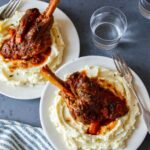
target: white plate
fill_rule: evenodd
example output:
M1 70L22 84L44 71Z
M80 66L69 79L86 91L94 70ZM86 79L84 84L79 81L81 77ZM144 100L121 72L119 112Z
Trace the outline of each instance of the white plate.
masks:
M54 93L57 89L52 85L48 83L43 93L42 94L40 102L40 118L43 130L44 130L45 134L55 149L60 150L68 150L63 139L62 135L61 135L56 131L55 127L51 121L50 122L49 108L54 102ZM63 76L69 73L72 73L81 69L85 66L88 65L92 65L104 67L109 69L116 70L112 59L106 57L98 56L89 56L85 57L82 57L62 66L59 70L56 71L56 74L61 78L65 77ZM144 122L142 117L140 117L140 119L139 124L138 124L136 129L128 141L127 146L125 149L126 150L135 150L140 146L144 139L147 133L147 130ZM143 83L136 73L133 72L134 77L135 79L135 83L138 91L139 97L141 97L147 106L150 106L149 97L148 93Z
M63 61L61 65L69 61L79 57L80 50L80 46L79 37L74 25L67 15L59 9L57 8L54 13L54 17L56 21L57 21L60 28L61 33L65 43L65 48L63 56ZM17 99L28 100L38 98L41 96L41 93L45 85L40 85L32 87L22 86L16 87L10 86L3 82L0 82L0 93L6 96ZM42 11L44 11L48 4L48 3L40 1L30 0L22 0L22 3L19 9L20 11L24 11L27 9L36 7L40 9Z

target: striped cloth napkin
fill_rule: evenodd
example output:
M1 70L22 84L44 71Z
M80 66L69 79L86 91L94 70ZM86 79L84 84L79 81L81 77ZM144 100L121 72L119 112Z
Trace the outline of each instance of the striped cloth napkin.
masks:
M44 135L42 130L43 129L34 127L24 124L23 124L13 121L0 120L0 150L54 150L54 149L50 143L48 141Z

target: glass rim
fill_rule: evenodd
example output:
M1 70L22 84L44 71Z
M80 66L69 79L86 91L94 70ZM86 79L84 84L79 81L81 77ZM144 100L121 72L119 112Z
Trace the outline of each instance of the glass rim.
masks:
M142 5L140 1L139 2L138 6L140 11L141 11L141 9L145 11L146 13L150 14L150 10L145 9ZM141 14L145 17L142 13Z
M143 0L146 4L150 6L150 2L146 1L148 0Z
M128 25L127 20L127 18L125 14L118 8L111 6L104 6L102 7L101 7L95 10L92 15L90 19L90 27L93 35L94 33L94 36L95 36L99 39L106 42L114 42L120 39L127 29L127 23ZM121 18L123 18L124 22L125 22L124 29L122 35L121 35L115 39L111 40L104 39L100 37L95 34L92 29L92 25L91 25L96 13L100 10L104 9L108 9L106 8L110 8L118 12L122 15ZM110 11L112 10L108 11L108 12L112 12Z

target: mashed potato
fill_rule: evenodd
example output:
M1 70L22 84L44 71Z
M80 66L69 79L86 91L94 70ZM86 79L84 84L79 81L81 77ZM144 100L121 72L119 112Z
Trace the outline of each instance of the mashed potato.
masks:
M114 150L112 149L119 150L125 148L126 144L126 142L129 138L133 131L134 131L137 118L140 115L138 106L137 102L128 89L126 81L121 77L120 77L118 73L108 69L102 68L96 66L94 67L87 67L82 70L86 70L88 76L91 77L97 77L102 81L106 81L105 83L111 84L114 88L115 86L116 91L126 98L128 107L129 107L129 112L124 116L111 123L106 126L103 126L100 130L100 134L98 135L92 135L86 134L87 128L88 130L88 125L84 125L81 123L74 120L69 111L64 100L58 95L58 91L56 94L55 104L54 105L50 107L50 119L52 123L56 126L57 131L63 135L64 140L69 148L72 150ZM106 85L103 86L106 88Z
M51 48L51 52L45 62L41 64L36 66L32 66L27 68L21 67L16 67L14 70L14 64L18 63L18 61L11 60L7 61L1 56L0 57L0 81L4 81L9 84L16 85L26 85L30 86L34 85L41 84L45 83L45 79L39 74L39 72L42 67L43 66L47 64L52 70L54 70L58 67L57 66L61 64L62 60L63 53L64 47L64 42L60 33L58 25L55 21L54 24L50 32L51 32L52 43ZM24 13L25 12L17 12L11 17L13 18L5 19L4 21L0 21L0 43L2 43L2 41L8 38L9 38L8 29L11 28L9 27L14 28L19 24L19 20L20 20ZM24 61L20 61L21 65L19 66L23 66L25 63Z

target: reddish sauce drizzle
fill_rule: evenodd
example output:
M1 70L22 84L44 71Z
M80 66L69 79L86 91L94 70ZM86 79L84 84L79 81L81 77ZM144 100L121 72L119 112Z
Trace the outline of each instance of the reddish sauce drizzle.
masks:
M76 72L69 76L67 80L67 84L68 84L71 90L75 95L75 97L73 100L69 100L71 108L70 111L75 119L76 119L84 124L89 124L89 128L86 133L94 135L99 134L99 132L102 126L105 126L116 120L116 119L125 115L128 113L128 107L125 98L117 93L115 87L107 82L108 81L103 81L103 84L100 84L100 79L98 78L90 78L87 76L85 71L81 72ZM105 86L108 85L107 87Z
M113 92L109 90L112 88L114 88L114 91L116 91L115 87L112 86L114 85L108 84L109 85L108 89L106 89L100 85L99 86L100 94L101 99L99 99L98 105L101 105L99 112L100 117L101 116L98 121L91 123L90 126L87 131L87 134L91 134L96 135L94 134L99 134L101 127L106 126L113 122L114 121L118 118L124 116L128 111L127 103L125 98L121 98L113 93ZM98 79L96 78L91 78L92 82L96 82L94 83L99 84L98 81ZM108 81L103 81L106 82ZM94 92L96 91L91 91Z

